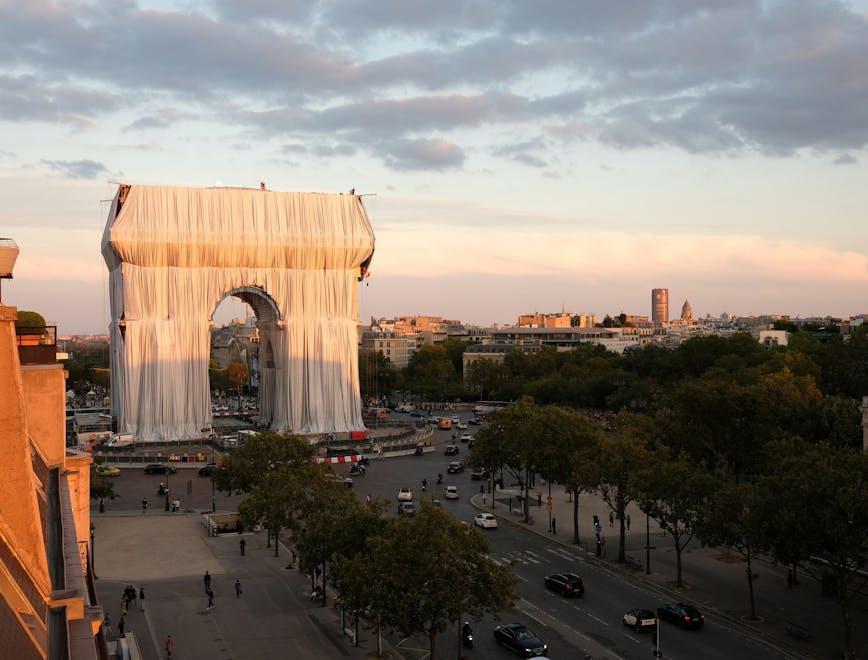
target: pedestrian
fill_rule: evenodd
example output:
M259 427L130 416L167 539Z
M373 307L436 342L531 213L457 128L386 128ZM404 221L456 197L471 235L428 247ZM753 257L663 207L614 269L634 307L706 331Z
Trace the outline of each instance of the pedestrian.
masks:
M542 502L541 493L538 493L538 506L542 507L541 506Z
M240 549L240 555L245 557L246 542L244 538L242 538L239 543Z
M104 498L99 498L99 512L104 514L105 510L105 502Z
M627 532L628 531L630 530L631 519L629 514L627 514L625 520Z
M118 623L117 630L118 628L118 637L120 638L124 637L125 619L126 618L122 615L119 620Z
M371 503L371 497L370 493L366 495L366 503L369 507Z
M104 618L104 628L107 636L109 632L112 624L112 621L110 616L108 612L107 612Z
M484 493L484 485L482 484L480 484L480 493Z
M315 584L318 584L321 573L321 570L318 565L315 568Z
M614 516L613 512L610 511L609 515L609 519L610 527L614 527Z
M208 606L207 606L209 610L213 608L213 603L214 593L213 592L209 587L207 591L208 601Z
M294 548L290 550L291 554L291 561L293 565L295 564L297 559L297 555L295 550Z
M143 498L141 503L142 505L142 514L146 513L148 506L148 502L146 498Z
M236 579L235 586L236 598L240 597L242 593L242 587L239 579Z
M203 575L203 580L205 588L206 593L210 591L211 587L211 577L209 571L206 570L206 572L204 576Z
M143 588L143 586L141 586L139 592L139 606L141 611L144 611L144 606L145 594Z
M556 535L556 519L554 516L552 519L552 531L553 535Z
M164 646L166 653L167 658L172 658L175 648L175 644L173 639L171 635L167 635L167 637Z
M128 600L126 595L124 595L123 597L122 595L121 608L122 616L126 614L127 612L127 606Z

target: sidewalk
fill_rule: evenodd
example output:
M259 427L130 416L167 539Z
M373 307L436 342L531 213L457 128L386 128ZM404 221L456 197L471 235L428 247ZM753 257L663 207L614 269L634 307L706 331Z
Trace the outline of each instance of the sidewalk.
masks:
M656 522L650 520L651 574L645 574L646 516L632 503L626 510L631 522L630 531L625 531L625 547L629 565L618 564L619 523L609 526L609 509L599 497L593 494L582 494L579 499L579 532L581 548L593 558L596 542L593 525L593 514L599 516L605 543L604 557L597 560L637 581L643 581L676 600L692 602L702 609L726 618L742 628L771 640L775 644L817 657L839 657L843 647L843 625L839 607L834 598L823 596L819 584L807 575L801 575L797 587L787 587L786 568L774 566L763 557L752 561L756 607L760 621L749 621L750 608L745 564L739 555L720 548L704 548L694 538L682 554L683 588L676 590L676 558L671 538L662 532ZM490 497L486 498L485 510L558 543L572 546L573 532L572 523L573 503L562 487L552 486L552 516L556 521L556 536L548 532L547 485L541 484L541 490L531 490L530 524L523 523L515 496L511 515L507 506L509 488L498 492L496 508L492 510ZM855 649L868 649L868 594L854 599L851 608ZM810 641L797 640L786 633L787 623L796 623L808 629L813 637ZM473 505L482 510L482 496L478 494L472 498ZM538 506L538 494L542 499L542 506Z

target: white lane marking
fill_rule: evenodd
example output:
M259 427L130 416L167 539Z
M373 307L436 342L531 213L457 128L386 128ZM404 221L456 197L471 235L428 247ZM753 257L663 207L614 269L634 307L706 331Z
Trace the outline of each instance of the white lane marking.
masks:
M586 615L592 618L605 626L610 626L609 622L605 621L575 605L572 605L573 608Z
M536 564L540 564L541 562L537 560L530 557L525 558L530 562Z
M503 563L499 560L494 557L491 557L490 555L489 559L498 565L503 565Z
M541 558L543 558L541 556L534 552L530 550L525 550L525 553L534 557Z
M525 582L529 582L528 581L527 579L523 577L515 571L513 571L514 575L521 580Z
M549 627L547 624L540 619L535 616L531 613L526 610L519 610L521 611L527 616L529 617L541 625L545 627Z
M626 637L632 641L637 644L641 644L640 640L637 639L625 632L621 633Z

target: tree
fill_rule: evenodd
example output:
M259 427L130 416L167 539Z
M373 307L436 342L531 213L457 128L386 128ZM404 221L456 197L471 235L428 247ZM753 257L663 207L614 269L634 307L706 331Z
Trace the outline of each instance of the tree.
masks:
M367 351L360 352L358 357L360 390L363 397L376 396L391 391L397 383L398 373L393 367L391 362L379 351L374 352Z
M765 550L766 522L762 514L762 503L761 494L753 484L745 482L722 481L718 483L709 505L702 512L696 526L696 532L703 545L726 545L736 550L745 559L749 594L751 619L757 619L754 592L752 561L756 553Z
M239 513L248 525L264 522L270 535L275 541L275 556L278 556L278 543L280 531L284 529L296 530L298 525L298 508L306 490L316 487L317 481L326 478L324 466L315 464L311 460L315 451L306 439L300 436L264 431L247 438L236 451L226 456L221 466L211 475L218 490L237 494L245 493L250 496L239 505Z
M294 536L300 556L300 567L312 575L317 567L321 567L323 585L327 581L327 567L337 556L351 558L363 551L369 539L381 529L383 520L380 516L381 507L362 506L340 480L326 478L314 481L304 493L298 507L298 513L302 527ZM322 605L326 606L326 589L322 590Z
M236 389L240 388L248 378L248 366L243 363L231 362L226 369L228 384L232 387Z
M17 315L15 323L16 328L29 328L33 329L38 328L45 328L46 322L43 316L37 312L22 310L17 312Z
M860 574L866 563L865 548L868 544L868 458L863 454L826 445L817 445L795 439L775 444L769 454L771 470L758 484L760 515L766 522L764 529L765 541L776 560L792 567L794 578L797 566L817 580L822 580L824 572L834 575L837 600L842 614L845 650L852 654L852 624L850 611L853 598L868 581ZM862 582L858 589L852 586L855 581Z
M492 398L508 379L509 371L504 365L491 359L484 358L473 361L469 366L467 375L465 374L467 382L471 390L483 398Z
M590 473L589 466L593 464L602 437L601 430L580 413L557 407L547 407L542 412L539 434L542 455L539 464L538 471L549 484L555 482L564 485L572 496L573 504L573 543L579 545L579 494L592 486L587 480Z
M661 447L654 453L650 465L638 473L635 485L637 500L645 513L658 522L660 526L673 540L676 556L676 587L682 588L682 552L693 539L701 510L706 503L713 487L713 481L703 465L695 462L684 451L673 458Z
M487 540L477 531L457 521L449 514L423 501L421 511L414 517L400 519L388 526L386 534L371 540L369 552L343 564L340 569L342 593L355 606L361 605L364 598L369 598L368 610L381 622L397 629L404 635L423 634L429 638L430 657L436 657L436 638L448 625L466 615L479 619L488 614L495 615L514 604L518 597L515 577L511 569L497 564L489 558ZM353 593L357 582L347 578L348 571L367 570L364 574L370 584Z
M529 490L530 482L542 459L540 444L537 439L538 429L543 417L539 409L529 397L523 397L520 401L490 415L490 424L477 433L471 453L471 464L485 465L488 460L490 466L498 465L507 470L518 483L522 491L523 513L525 522L529 522Z
M601 497L613 512L619 521L619 547L617 561L622 563L626 561L625 548L625 509L636 496L636 481L641 471L650 460L651 455L647 445L651 435L649 419L639 415L623 413L617 417L615 433L602 439L596 459L592 465L588 466L588 482L596 485Z

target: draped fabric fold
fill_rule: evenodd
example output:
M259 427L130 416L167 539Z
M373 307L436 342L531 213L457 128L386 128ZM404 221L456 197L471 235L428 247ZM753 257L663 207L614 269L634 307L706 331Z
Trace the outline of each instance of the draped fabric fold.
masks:
M260 419L274 429L310 433L344 431L362 428L357 363L358 278L360 266L371 258L375 239L361 199L356 196L220 188L208 189L132 186L114 198L101 246L110 275L112 363L112 404L120 433L133 433L140 442L197 438L212 424L208 372L211 316L225 295L238 295L256 311L260 336Z

